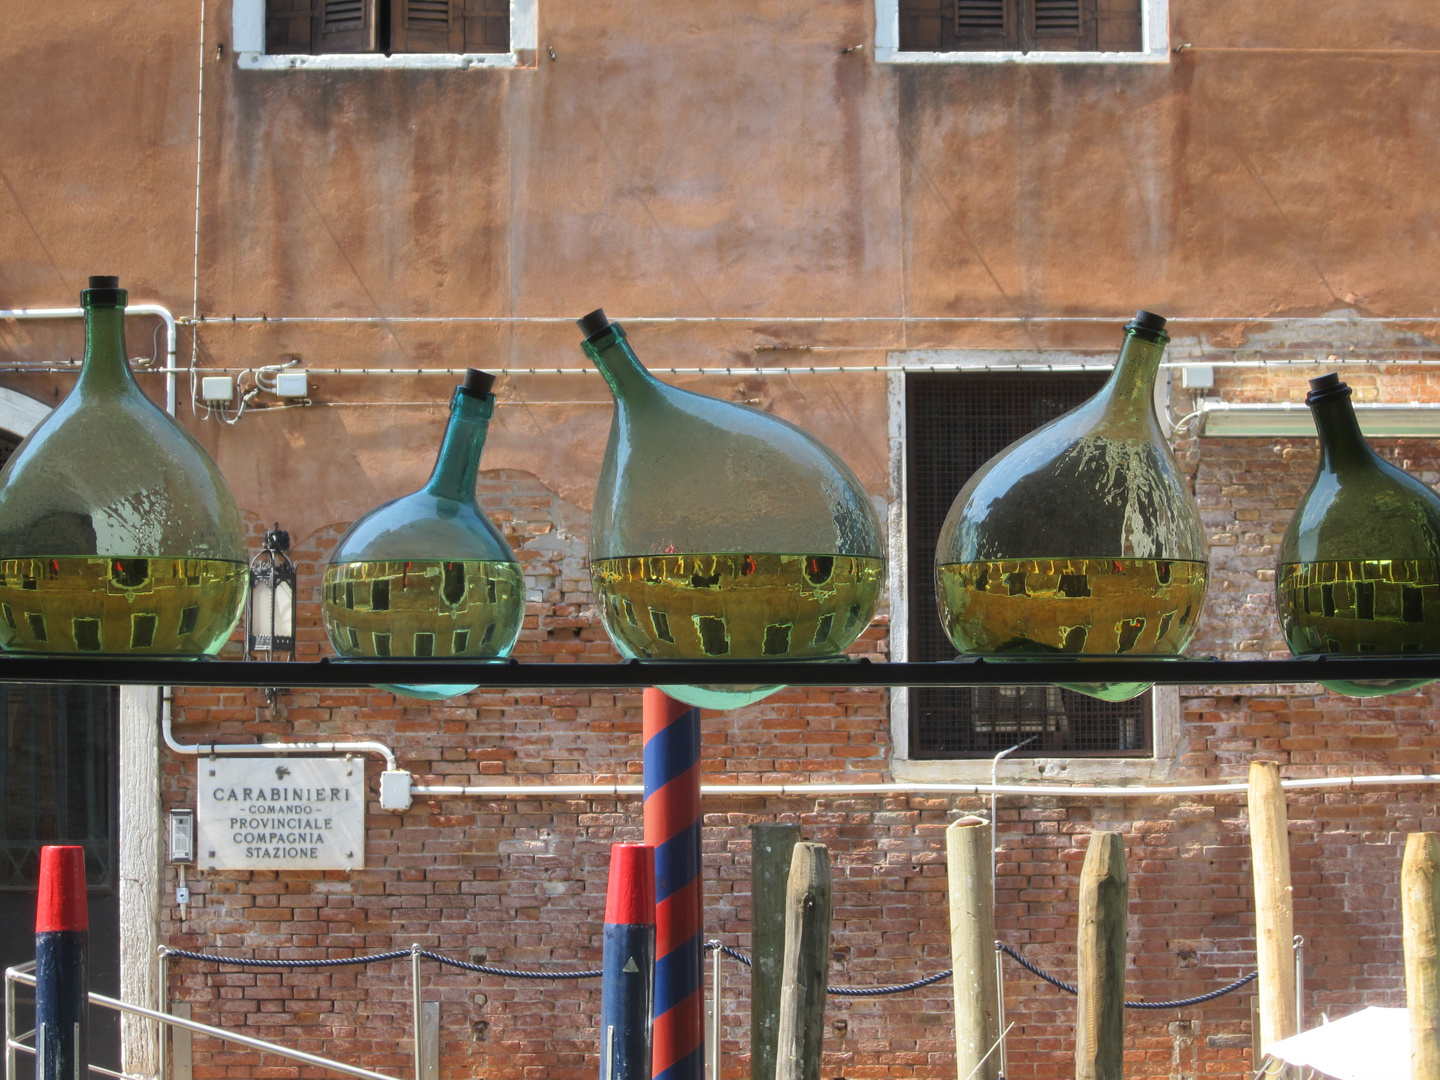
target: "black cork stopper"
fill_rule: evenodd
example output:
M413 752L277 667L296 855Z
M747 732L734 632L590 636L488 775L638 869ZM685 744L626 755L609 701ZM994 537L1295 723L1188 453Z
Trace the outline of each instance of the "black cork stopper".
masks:
M1306 404L1312 406L1318 403L1339 398L1349 398L1352 394L1352 389L1340 379L1338 372L1332 372L1309 380L1310 389L1305 399Z
M577 324L588 341L605 332L611 325L602 308L598 308L577 320Z
M81 302L84 307L105 306L111 307L118 306L123 307L127 302L127 291L120 288L118 275L94 275L89 277L88 287L81 294Z
M491 394L491 390L496 380L495 375L473 368L467 368L464 379L458 389L469 396L483 398Z
M1126 327L1157 332L1164 331L1167 321L1166 317L1141 309Z

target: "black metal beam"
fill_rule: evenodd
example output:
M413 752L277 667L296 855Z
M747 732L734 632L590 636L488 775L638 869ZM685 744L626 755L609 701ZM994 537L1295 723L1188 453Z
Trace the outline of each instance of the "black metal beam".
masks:
M0 683L25 683L234 687L337 688L406 684L468 684L495 689L594 688L631 688L655 685L778 685L846 687L1039 685L1111 682L1147 682L1170 685L1271 685L1325 681L1440 680L1440 655L1389 657L1342 657L1264 660L1051 657L1004 660L968 657L949 662L889 663L850 659L835 661L630 661L594 664L403 660L287 662L90 657L10 656L0 657Z

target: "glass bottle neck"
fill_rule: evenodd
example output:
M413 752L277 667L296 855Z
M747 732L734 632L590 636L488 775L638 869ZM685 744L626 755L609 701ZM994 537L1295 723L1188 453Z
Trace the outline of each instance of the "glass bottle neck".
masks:
M1338 395L1326 400L1312 403L1310 407L1319 438L1321 453L1320 469L1334 472L1367 465L1377 456L1363 437L1349 395Z
M1167 338L1161 335L1160 340L1151 340L1147 335L1128 329L1114 369L1101 393L1107 400L1108 408L1122 407L1129 414L1147 415L1153 405L1154 389Z
M612 323L603 333L584 342L583 347L586 354L601 372L618 402L642 393L651 392L660 385L640 362L629 345L622 327Z
M479 463L494 407L494 396L488 394L483 400L457 388L452 399L450 417L434 470L424 489L430 495L462 502L473 502Z
M137 387L126 356L124 329L125 308L121 306L87 306L85 308L86 346L83 367L76 387L82 391L110 392Z

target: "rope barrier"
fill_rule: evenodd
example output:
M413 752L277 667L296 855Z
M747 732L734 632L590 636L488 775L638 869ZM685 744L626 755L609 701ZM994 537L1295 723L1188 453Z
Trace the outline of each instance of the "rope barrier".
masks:
M296 968L319 968L382 962L411 958L412 950L394 951L353 958L313 960L280 960L235 958L167 948L165 956L220 964L271 969ZM597 978L603 975L602 971L530 972L459 961L427 950L418 950L420 955L445 965L483 974L507 977L537 979L568 979Z
M854 997L879 996L910 991L938 982L951 976L954 969L947 969L943 971L910 983L875 987L845 987L827 986L827 993L836 996ZM716 941L707 941L703 947L708 951L718 949L725 955L729 956L747 967L752 967L752 960L737 949Z
M415 953L445 966L491 976L526 979L569 980L601 977L600 970L565 971L525 971L457 960L429 950L399 950L351 958L308 960L261 959L229 957L175 949L165 949L165 956L224 965L268 969L300 969L364 965L410 958ZM827 986L827 993L834 996L849 997L883 996L913 991L952 977L953 968L908 983L873 987ZM1249 984L1258 977L1258 972L1252 972L1219 989L1190 998L1170 1001L1125 1001L1125 1009L1176 1009L1207 1003ZM1043 970L1005 942L996 941L995 947L1040 979L1071 995L1079 994L1076 987ZM704 942L705 951L718 950L748 968L752 966L752 959L736 948L716 941Z
M1151 1002L1143 1001L1126 1001L1123 1006L1128 1009L1176 1009L1205 1003L1230 993L1254 981L1258 976L1257 970L1225 986L1205 994L1190 998L1170 1001ZM1072 995L1078 995L1078 989L1043 970L1025 958L1014 948L1003 942L996 941L996 948L1042 980Z

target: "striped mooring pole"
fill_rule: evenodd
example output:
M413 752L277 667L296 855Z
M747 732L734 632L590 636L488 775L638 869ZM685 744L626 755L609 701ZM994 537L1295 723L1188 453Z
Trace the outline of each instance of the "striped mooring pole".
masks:
M604 927L602 994L600 1027L601 1051L600 1080L650 1080L652 1015L655 949L654 849L645 844L616 843L611 846Z
M86 966L88 915L83 847L50 845L41 848L39 887L36 914L36 1080L81 1080L88 1075L88 992Z
M644 746L644 818L646 843L655 849L656 945L652 1071L653 1080L702 1080L704 1064L703 913L700 830L700 712L654 688L644 690L642 720Z

